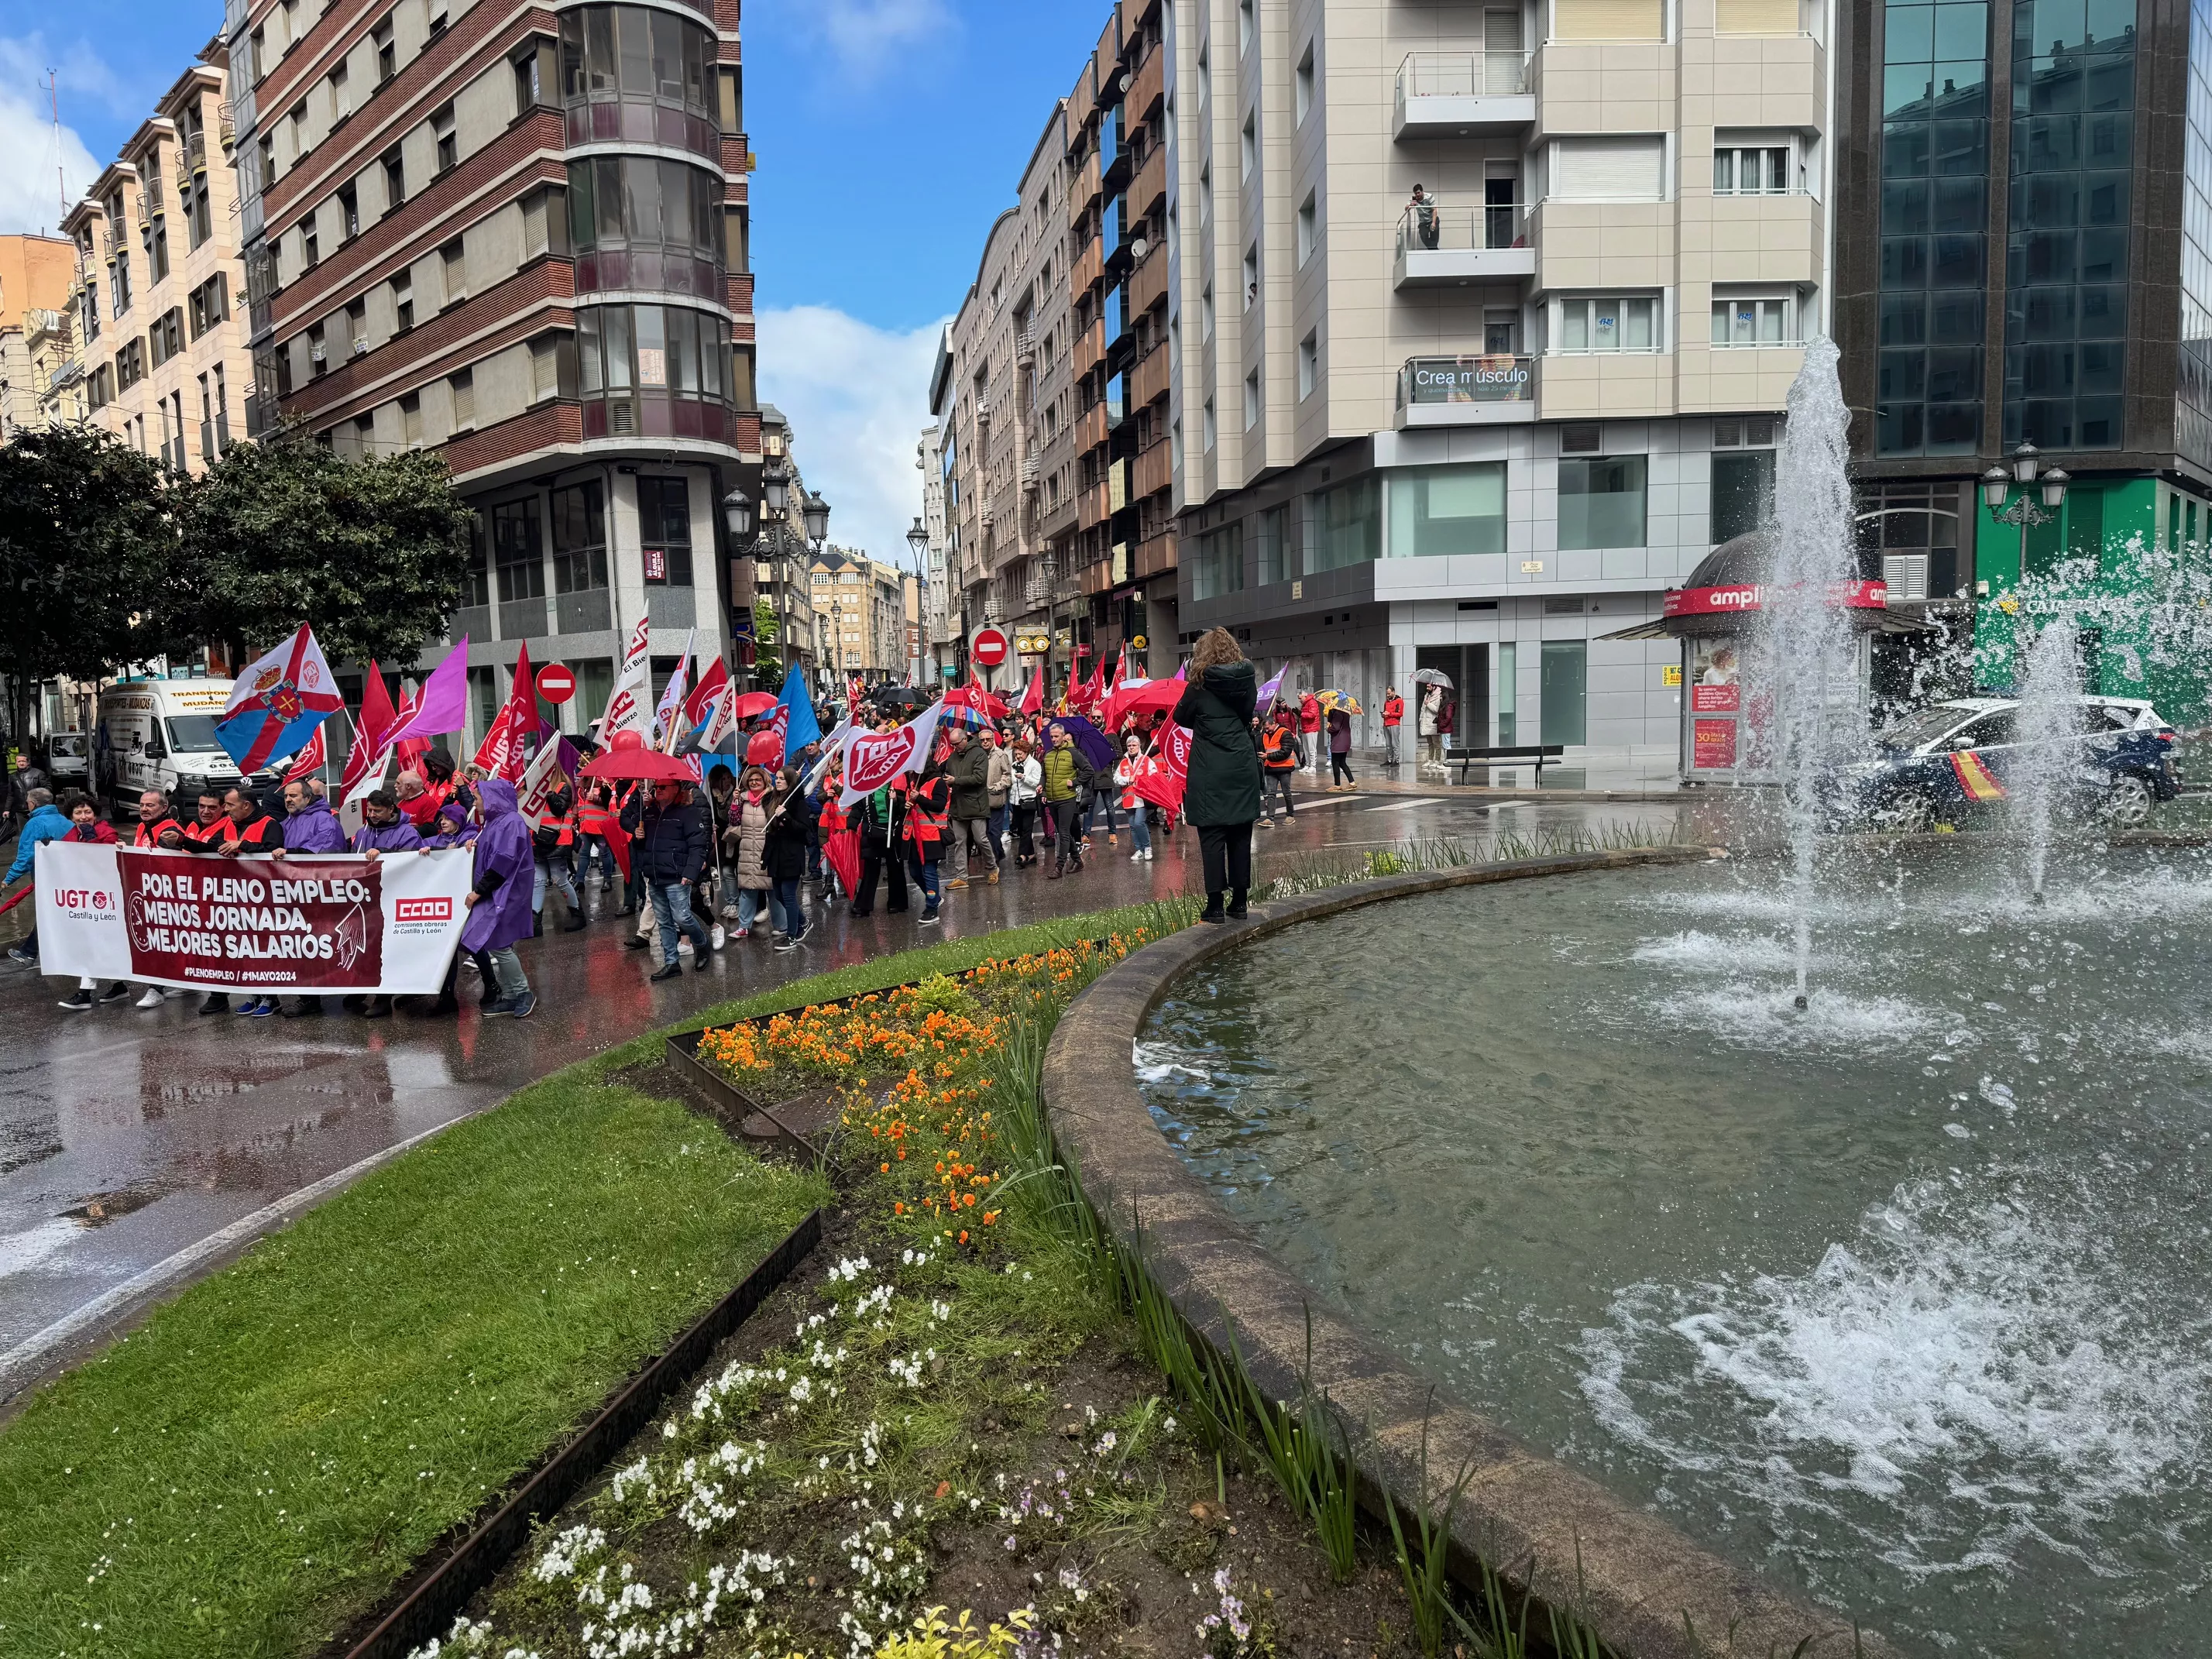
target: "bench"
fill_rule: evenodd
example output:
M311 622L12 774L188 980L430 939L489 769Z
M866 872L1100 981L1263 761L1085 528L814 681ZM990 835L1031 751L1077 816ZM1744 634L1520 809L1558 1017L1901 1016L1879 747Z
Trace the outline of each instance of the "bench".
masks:
M1460 766L1459 785L1466 786L1469 769L1475 765L1492 766L1500 764L1532 763L1539 787L1543 766L1549 761L1557 761L1564 756L1564 746L1558 744L1445 750L1444 762L1447 768L1454 764Z

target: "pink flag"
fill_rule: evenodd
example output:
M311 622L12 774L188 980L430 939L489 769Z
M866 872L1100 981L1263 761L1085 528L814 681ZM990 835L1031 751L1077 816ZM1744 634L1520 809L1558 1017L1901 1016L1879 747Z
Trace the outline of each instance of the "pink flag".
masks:
M466 725L468 638L465 635L422 684L407 708L402 710L398 725L385 740L393 744L410 738L428 738L465 729Z

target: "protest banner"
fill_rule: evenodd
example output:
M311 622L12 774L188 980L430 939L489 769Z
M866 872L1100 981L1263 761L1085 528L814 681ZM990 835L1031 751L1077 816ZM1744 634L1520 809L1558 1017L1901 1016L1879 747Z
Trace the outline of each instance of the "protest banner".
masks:
M435 994L465 921L472 860L465 850L388 854L374 860L349 855L231 858L57 841L39 848L33 876L43 971L211 991L303 994Z

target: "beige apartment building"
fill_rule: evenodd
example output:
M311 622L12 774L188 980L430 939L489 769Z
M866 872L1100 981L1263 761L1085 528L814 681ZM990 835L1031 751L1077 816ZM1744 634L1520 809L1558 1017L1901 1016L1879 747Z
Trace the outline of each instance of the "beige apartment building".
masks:
M82 400L70 308L76 277L76 250L70 240L40 235L0 235L0 444L21 430L82 416Z
M1671 770L1681 731L1677 647L1601 637L1650 617L1705 554L1769 511L1778 418L1808 331L1826 327L1830 54L1820 0L1540 0L1517 5L1208 2L1170 13L1172 434L1181 539L1180 638L1228 624L1267 671L1290 661L1292 681L1351 690L1370 711L1363 741L1377 741L1382 691L1431 666L1454 682L1458 743L1560 742L1573 759Z
M179 80L62 224L76 244L77 279L72 297L88 417L179 471L201 471L244 433L243 416L252 388L251 361L237 313L243 283L236 185L227 151L226 74L214 46Z
M830 546L811 563L810 574L814 612L828 620L828 652L821 669L832 694L842 697L845 676L858 675L870 683L905 683L908 671L906 583L909 574L852 550Z
M924 492L933 560L941 545L945 567L945 659L959 672L965 661L964 641L988 622L1025 646L1051 646L1057 673L1066 669L1085 601L1073 554L1078 521L1077 428L1083 410L1074 370L1078 332L1071 307L1066 104L1054 106L1022 173L1016 204L1000 216L986 240L978 272L943 341L930 389L935 426L924 440L925 461L934 455L936 489ZM1024 652L1024 668L1044 657L1040 649Z

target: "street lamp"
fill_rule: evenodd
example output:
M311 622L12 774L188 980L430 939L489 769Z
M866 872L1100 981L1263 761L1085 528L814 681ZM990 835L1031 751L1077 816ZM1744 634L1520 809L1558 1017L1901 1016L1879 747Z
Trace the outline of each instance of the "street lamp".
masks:
M928 535L918 515L914 520L906 538L916 562L917 573L921 570L928 544Z
M754 502L741 489L734 488L721 499L728 532L733 540L738 542L749 541L753 535L755 519Z
M2018 579L2024 581L2027 575L2027 540L2029 527L2053 522L2063 506L2071 481L2069 473L2059 468L2041 471L2039 451L2032 443L2024 441L2014 450L2011 471L1994 465L1981 477L1983 497L1994 519L2019 527ZM2015 484L2020 494L2008 504L2008 496ZM2039 492L2041 506L2034 499Z
M826 530L830 510L829 503L817 493L810 492L802 498L801 512L806 538L810 543L821 543L826 537Z

